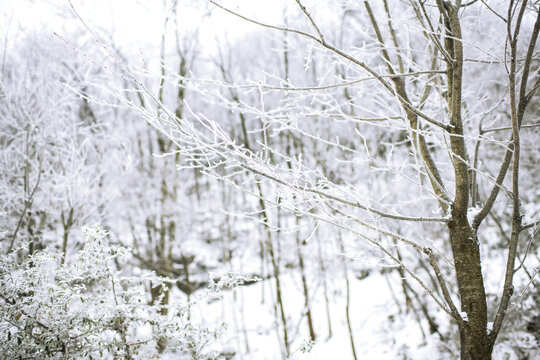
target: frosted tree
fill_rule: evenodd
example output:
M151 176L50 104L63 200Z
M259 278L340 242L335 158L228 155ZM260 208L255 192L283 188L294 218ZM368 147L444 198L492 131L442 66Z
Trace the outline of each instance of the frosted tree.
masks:
M71 237L73 228L81 225L88 221L96 221L107 216L107 198L114 199L114 190L109 186L113 178L121 173L110 168L116 156L123 153L124 141L113 134L104 119L110 114L110 109L94 108L85 96L84 80L90 76L95 79L100 77L100 67L86 67L86 63L69 49L58 39L43 35L41 37L29 35L18 39L19 48L7 49L12 56L4 65L2 76L2 94L0 111L2 160L1 184L2 188L2 246L7 254L16 249L21 250L22 242L28 245L27 251L19 254L23 257L37 249L53 246L59 247L64 255L78 246L77 239ZM105 163L104 158L106 152L110 163ZM105 132L112 141L105 141Z
M227 8L225 2L210 2L242 20L301 39L306 49L305 68L324 69L311 83L295 84L293 76L280 79L269 76L241 86L232 82L221 86L246 89L256 101L250 103L224 99L217 83L214 98L193 79L185 79L184 87L198 92L215 105L224 101L228 110L261 122L257 147L231 137L221 124L219 115L188 107L182 119L163 107L163 117L147 119L160 131L167 134L179 148L186 166L202 167L207 172L239 187L268 203L276 203L276 199L250 187L243 174L247 172L251 181L279 187L279 208L337 226L379 250L422 288L458 328L462 359L490 359L514 292L514 280L521 279L530 263L531 242L538 224L534 193L521 185L520 173L532 169L522 155L532 146L537 129L527 109L538 88L536 45L540 25L538 3L525 1L496 4L482 1L375 2L305 5L297 0L297 14L303 15L303 22L267 24ZM491 239L507 235L504 279L493 286L489 275L498 268L487 260ZM335 156L335 161L317 162L313 152L288 152L277 145L279 137L287 132L301 144L310 143ZM416 269L409 259L424 259L424 270ZM489 25L489 33L478 31L478 21ZM486 295L486 280L490 280L488 291L498 293L493 299ZM396 243L406 257L395 251ZM536 270L527 271L533 280ZM429 283L422 279L426 276L434 280ZM503 84L494 86L492 79Z
M190 298L206 284L192 275L209 270L206 262L197 262L197 254L222 253L214 265L233 269L244 261L259 262L261 277L268 277L275 329L283 358L293 353L300 323L311 340L320 338L325 330L312 316L313 296L325 297L329 337L333 327L328 298L336 276L346 289L345 312L353 357L357 358L351 316L350 279L364 277L381 264L387 277L399 280L398 307L413 311L423 332L429 331L451 353L458 342L462 359L485 359L514 345L516 354L534 356L526 344L534 340L538 282L538 193L533 175L538 171L538 63L537 39L540 25L538 1L396 1L328 2L295 0L284 10L282 22L265 23L226 0L210 2L215 10L260 29L229 44L218 39L215 56L196 58L197 36L182 33L177 1L164 1L163 30L156 55L141 66L89 23L71 6L66 7L86 32L81 39L58 39L76 50L77 60L46 62L47 57L29 56L28 67L9 62L3 64L0 108L2 160L1 191L3 283L12 294L2 301L9 323L20 328L5 341L22 339L31 346L26 351L84 356L71 341L81 329L66 335L69 319L84 325L85 320L65 311L48 338L49 348L35 332L25 333L24 320L42 334L49 331L34 320L28 294L53 287L61 308L69 302L63 295L90 297L70 275L80 259L81 242L73 241L72 228L92 218L102 218L114 242L134 247L127 266L133 275L152 270L175 281L147 277L140 295L145 314L175 320L173 309L180 290ZM113 356L128 356L126 342L138 332L116 317L116 328L103 319L106 308L95 306L103 318L92 331L106 330L112 336L90 351L108 348ZM282 286L289 275L297 277L303 305L296 315ZM146 338L148 354L165 353L180 343L168 336ZM60 285L50 276L32 290L31 277L46 268L65 280ZM98 284L113 305L112 285L119 275L115 269ZM359 252L374 259L374 267L353 259ZM8 282L10 273L21 275L20 282ZM326 253L331 243L340 255ZM527 319L517 309L526 308ZM56 246L60 255L49 255Z

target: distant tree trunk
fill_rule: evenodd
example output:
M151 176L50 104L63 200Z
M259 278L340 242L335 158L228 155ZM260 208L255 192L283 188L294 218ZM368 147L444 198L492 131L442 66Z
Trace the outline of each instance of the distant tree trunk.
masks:
M73 225L73 218L74 208L70 207L67 218L65 216L63 210L61 213L61 219L63 227L63 231L62 252L61 264L62 266L65 262L69 235L70 230Z
M358 359L355 346L354 337L350 316L350 286L348 274L349 270L348 271L347 259L344 259L343 264L344 277L345 281L346 289L346 297L345 312L349 337L351 348L352 353L355 360L359 360ZM340 250L344 255L345 249L341 235L341 232L338 232L338 242Z
M268 222L268 218L266 204L263 199L262 189L258 183L258 188L260 196L259 201L262 216L263 226L266 231L266 246L268 250L273 271L273 276L275 281L276 291L276 299L279 310L279 314L282 326L283 338L285 350L285 356L288 357L290 353L290 346L287 322L287 319L285 313L280 274L280 269L276 254L270 229Z
M311 340L316 340L316 335L314 329L311 310L311 303L310 299L305 271L304 259L303 257L301 245L299 225L299 216L296 216L296 224L298 229L296 235L297 256L298 256L299 265L303 291L304 295L304 306L306 313L307 323L310 336Z
M319 267L323 277L322 281L323 281L324 298L325 302L325 308L327 320L328 332L328 338L332 338L332 324L331 320L330 307L328 293L328 283L326 266L324 260L322 253L321 244L321 239L317 235L317 248L318 254L317 254L319 262Z
M311 305L305 270L304 258L302 252L302 244L300 237L301 233L300 226L300 216L297 214L295 214L295 222L296 230L295 237L297 254L304 298L304 307L306 314L308 329L311 340L316 340L316 335L314 329L311 309ZM292 144L292 140L289 135L287 138L286 153L290 159L291 155L292 157L291 150ZM292 170L292 166L290 161L287 161L288 170ZM296 202L297 200L296 196L297 195L293 194L293 201ZM289 61L286 61L286 69Z

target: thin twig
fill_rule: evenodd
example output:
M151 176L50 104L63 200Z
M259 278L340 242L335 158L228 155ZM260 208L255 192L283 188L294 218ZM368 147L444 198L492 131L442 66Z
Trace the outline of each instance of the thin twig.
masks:
M446 218L414 217L390 214L367 205L364 205L357 202L353 202L325 192L316 189L304 187L286 182L283 180L254 168L245 164L240 164L240 166L256 174L264 177L281 184L299 191L303 191L313 193L327 199L332 200L370 212L386 218L398 220L417 222L440 222L445 223L449 220Z

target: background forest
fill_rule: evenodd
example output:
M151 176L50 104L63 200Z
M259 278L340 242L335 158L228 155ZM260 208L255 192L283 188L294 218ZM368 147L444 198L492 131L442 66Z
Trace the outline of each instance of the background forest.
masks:
M0 359L350 359L535 359L540 357L540 245L540 189L537 184L540 153L540 54L537 43L540 27L540 2L523 0L388 0L372 1L325 0L241 1L125 0L103 1L6 0L0 7Z

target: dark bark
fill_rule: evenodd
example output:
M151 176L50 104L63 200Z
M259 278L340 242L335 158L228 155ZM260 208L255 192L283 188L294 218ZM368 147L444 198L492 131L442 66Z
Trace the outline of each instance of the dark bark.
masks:
M461 360L491 360L491 352L487 328L487 310L486 297L481 266L480 253L478 241L467 221L466 216L455 216L453 221L448 225L456 275L461 302L462 318L466 315L464 323L459 328L461 347Z

